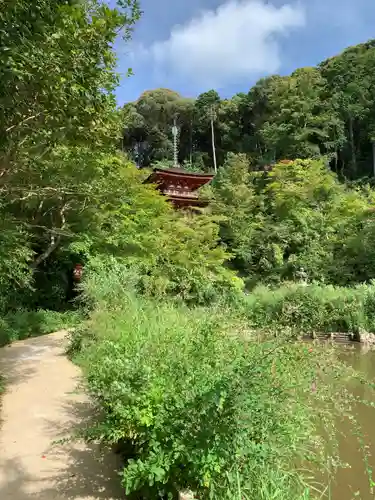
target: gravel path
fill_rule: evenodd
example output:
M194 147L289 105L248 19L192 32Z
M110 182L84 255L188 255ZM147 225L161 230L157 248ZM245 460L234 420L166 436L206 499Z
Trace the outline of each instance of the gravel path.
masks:
M65 357L63 348L65 332L59 332L54 334L19 342L0 350L0 370L6 378L6 392L2 399L0 431L0 500L60 500L64 499L85 500L119 500L125 498L116 470L119 466L118 457L93 445L75 444L56 445L52 443L67 436L75 428L86 423L91 411L87 398L77 390L79 379L79 369Z

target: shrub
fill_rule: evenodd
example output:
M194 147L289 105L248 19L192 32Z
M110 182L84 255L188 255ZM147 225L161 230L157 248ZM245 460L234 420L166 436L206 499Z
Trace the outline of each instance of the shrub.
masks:
M241 491L250 498L302 498L306 488L299 472L292 472L294 460L306 458L304 443L312 441L316 432L315 425L322 420L312 409L316 398L332 400L332 395L324 385L318 395L311 393L311 383L317 376L318 368L331 351L311 352L302 344L264 337L261 343L252 338L245 342L233 333L244 325L235 325L229 310L210 308L192 310L182 306L145 300L123 291L119 300L95 312L87 326L92 341L86 342L78 359L83 368L89 393L104 413L104 418L88 434L89 438L115 444L122 439L132 450L132 456L125 464L123 481L127 493L141 490L145 496L153 499L169 494L175 489L190 489L198 493L200 498L238 498L235 492L238 485L234 480L238 474ZM274 478L283 478L283 488ZM335 364L330 362L333 373Z
M183 252L183 260L174 254L170 259L168 255L157 257L164 261L162 265L155 266L145 262L139 261L129 263L110 257L91 259L89 264L85 269L85 275L83 299L89 309L93 309L101 304L114 305L121 303L123 294L131 289L135 292L151 298L161 299L176 300L193 305L198 304L204 305L221 302L231 302L239 300L243 293L243 281L232 272L224 267L221 262L215 260L220 258L221 250L219 250L218 255L205 256L210 262L202 263L199 251L197 256Z
M54 312L56 311L42 310L33 311L23 310L19 310L8 314L0 318L0 347L15 341L46 334L63 329L73 327L83 320L81 311Z
M316 285L304 285L291 283L275 289L265 286L254 289L252 293L247 296L242 303L245 315L253 328L276 326L281 327L286 326L295 328L298 332L307 334L315 332L348 332L357 333L361 330L374 331L375 325L374 321L375 303L375 284L363 285L352 288Z

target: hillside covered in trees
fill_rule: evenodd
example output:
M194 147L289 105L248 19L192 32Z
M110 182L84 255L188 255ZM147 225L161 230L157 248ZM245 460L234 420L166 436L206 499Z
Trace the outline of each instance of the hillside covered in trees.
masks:
M137 101L124 106L124 133L123 146L141 166L148 166L158 161L172 158L172 138L170 130L175 115L180 129L180 163L210 170L213 166L210 120L214 120L217 163L222 165L228 152L247 154L253 165L263 165L283 159L314 158L325 155L329 158L331 167L335 172L348 179L358 179L364 177L374 177L375 111L375 41L371 40L366 43L346 49L342 54L324 61L317 67L298 68L292 75L283 77L277 75L261 79L248 93L240 93L229 99L221 99L216 90L210 90L193 99L187 99L172 90L160 89L144 92Z

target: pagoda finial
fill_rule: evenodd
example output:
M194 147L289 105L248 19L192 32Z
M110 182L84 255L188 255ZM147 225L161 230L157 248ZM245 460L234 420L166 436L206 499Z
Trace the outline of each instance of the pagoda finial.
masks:
M176 115L174 118L174 123L172 128L173 140L173 156L174 166L177 167L178 167L178 136L179 130L177 126L177 124Z

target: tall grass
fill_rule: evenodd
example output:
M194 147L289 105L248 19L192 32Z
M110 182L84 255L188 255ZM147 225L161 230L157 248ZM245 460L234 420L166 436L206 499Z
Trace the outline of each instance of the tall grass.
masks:
M141 492L144 498L166 498L177 490L193 490L200 498L229 499L245 498L254 499L296 500L315 498L318 493L296 466L304 463L313 470L339 463L336 453L335 418L349 409L352 399L342 387L342 377L347 375L345 367L339 363L332 347L317 345L313 347L294 340L294 331L284 326L270 332L243 333L247 328L248 319L228 308L188 308L180 304L147 300L136 295L131 288L132 278L126 279L126 268L123 273L88 276L85 290L87 302L96 305L89 322L72 336L72 347L83 370L89 393L104 416L88 433L88 437L112 444L122 442L128 451L123 474L125 492ZM323 429L330 443L328 448L321 438Z
M245 297L241 304L242 310L248 321L250 326L257 328L270 327L281 328L285 326L296 328L300 332L306 333L323 332L349 332L357 335L362 329L369 332L375 332L375 284L357 286L352 288L316 285L303 285L291 283L275 289L267 287L258 287L249 295Z

